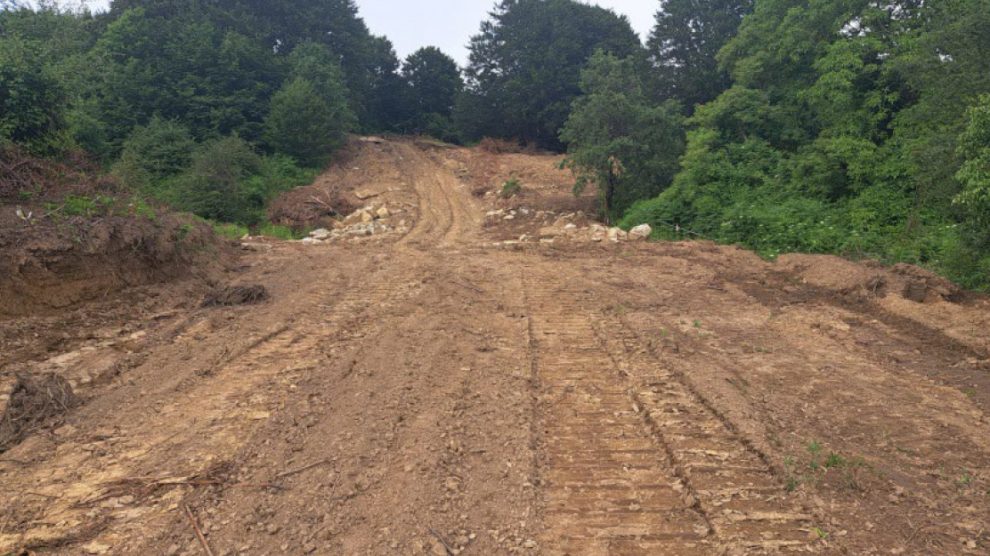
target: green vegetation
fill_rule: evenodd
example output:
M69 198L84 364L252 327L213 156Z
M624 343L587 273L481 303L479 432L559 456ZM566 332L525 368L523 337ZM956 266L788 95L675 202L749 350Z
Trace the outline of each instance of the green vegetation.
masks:
M861 457L846 457L833 451L825 455L824 447L818 441L810 441L806 447L807 456L802 458L788 457L783 462L786 475L786 489L791 492L804 484L816 486L826 480L831 479L830 484L853 490L860 490L864 488L862 473L870 468Z
M558 132L566 121L572 103L581 93L579 82L581 69L596 50L602 50L621 58L634 55L645 60L640 42L627 20L606 9L569 0L503 0L496 5L489 20L483 23L480 34L472 38L470 62L466 70L466 93L459 99L455 117L464 140L476 140L485 136L518 140L547 148L561 148Z
M464 84L460 69L454 60L435 47L427 47L418 50L409 56L404 63L402 73L405 80L408 84L408 121L403 126L403 131L419 134L431 135L445 141L455 141L458 135L453 122L453 112L457 97L463 92Z
M573 0L499 0L470 43L470 61L462 73L450 56L428 46L399 61L388 39L371 35L352 0L297 1L114 0L107 14L68 10L47 2L33 10L16 1L0 2L0 143L12 142L38 155L55 157L83 148L137 192L203 215L257 227L269 199L321 169L349 132L426 133L447 141L475 141L487 136L567 152L566 165L575 173L576 191L597 186L604 218L626 227L649 222L659 238L703 238L746 246L769 258L790 251L839 254L924 265L972 288L990 288L990 0L815 0L658 0L655 28L643 46L624 16Z
M504 199L509 199L519 194L522 190L521 182L516 178L511 178L504 183L500 192L500 196Z
M214 232L218 235L233 240L239 240L245 236L250 235L250 231L248 227L231 223L217 223L213 225Z
M18 1L0 2L0 144L11 141L37 155L59 157L81 148L99 161L137 195L154 198L206 218L252 226L263 224L265 204L282 191L309 182L344 142L348 132L416 131L450 140L457 137L452 125L453 105L462 88L461 73L454 61L433 47L411 55L402 69L388 39L371 35L352 0L285 2L178 0L114 0L108 13L95 14L45 1L35 8ZM67 210L93 211L70 198Z
M602 213L607 216L622 212L638 199L647 198L659 193L658 184L669 183L678 170L678 154L683 150L684 137L680 103L672 100L653 107L648 100L642 78L633 59L623 59L598 51L591 58L581 77L582 96L575 101L573 112L559 135L569 146L569 154L564 164L573 170L577 178L575 192L579 194L590 184L598 185Z
M833 1L797 5L777 0L756 0L754 12L743 20L738 34L718 54L719 65L732 76L732 86L689 118L688 144L677 176L659 197L639 203L624 216L625 226L648 222L668 231L674 226L723 242L744 244L769 257L787 251L828 252L929 265L970 287L990 286L986 211L979 201L987 136L980 134L985 121L978 95L990 91L990 4L986 2L897 3L897 10L865 1Z

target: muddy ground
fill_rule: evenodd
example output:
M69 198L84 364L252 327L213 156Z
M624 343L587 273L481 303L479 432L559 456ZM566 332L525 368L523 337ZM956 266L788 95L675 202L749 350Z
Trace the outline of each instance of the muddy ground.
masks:
M341 187L394 206L408 231L327 243L253 241L224 283L265 286L269 299L247 305L202 307L202 292L182 282L135 289L73 308L43 324L24 318L2 320L3 331L34 324L36 339L4 352L4 373L56 373L73 386L79 401L0 455L0 553L77 554L590 554L986 554L990 549L990 374L990 303L911 268L891 269L827 257L791 256L771 264L744 250L704 243L619 243L558 239L519 242L564 213L590 210L594 200L569 198L569 181L550 156L483 152L405 140L357 144L350 169L338 165L301 200ZM509 206L492 193L511 175L521 178L524 193ZM487 217L497 208L513 219Z

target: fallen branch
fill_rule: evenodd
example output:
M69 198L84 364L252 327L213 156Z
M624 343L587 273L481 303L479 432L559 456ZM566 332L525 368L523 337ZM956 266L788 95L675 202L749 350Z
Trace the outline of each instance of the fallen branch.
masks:
M315 196L310 196L310 202L316 204L329 210L332 215L336 215L337 211L329 202L321 200Z
M326 459L313 463L303 467L283 472L276 475L276 479L281 479L286 477L304 472L319 466L332 463L329 459Z
M214 555L207 542L188 505L183 505L186 516L193 528L199 541L203 548L207 556L214 556Z

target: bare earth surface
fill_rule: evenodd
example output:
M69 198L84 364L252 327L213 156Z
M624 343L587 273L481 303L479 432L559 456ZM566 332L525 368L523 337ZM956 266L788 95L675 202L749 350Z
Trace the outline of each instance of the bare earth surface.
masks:
M327 243L257 242L228 281L266 286L271 299L252 306L202 308L187 285L166 286L82 307L63 321L90 329L53 343L58 316L0 322L4 334L20 334L2 361L2 371L56 372L74 386L82 404L0 454L0 554L446 554L646 555L819 553L824 554L990 554L990 321L987 299L924 290L913 302L902 294L902 273L826 257L791 257L772 264L738 249L703 243L646 244L581 241L504 241L546 226L560 213L588 206L570 196L567 176L555 171L553 156L496 155L405 140L364 143L347 171L353 189L373 187L404 222L392 234ZM525 191L510 207L478 189L495 189L512 174L520 177ZM518 211L515 218L491 220L495 208Z

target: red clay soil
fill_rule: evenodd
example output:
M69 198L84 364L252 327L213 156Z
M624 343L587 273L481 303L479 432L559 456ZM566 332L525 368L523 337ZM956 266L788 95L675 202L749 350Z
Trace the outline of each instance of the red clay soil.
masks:
M262 285L270 299L251 305L201 307L202 298L179 293L136 307L134 320L89 328L90 340L20 349L16 366L21 373L60 373L73 387L82 404L0 454L0 552L51 554L591 554L987 554L990 548L989 302L911 267L889 268L826 257L793 256L771 264L744 250L707 243L505 242L504 225L519 233L519 221L485 219L500 201L471 194L473 188L515 173L538 186L514 210L571 212L566 180L536 180L536 171L556 174L554 156L476 152L408 140L362 143L350 169L338 165L319 183L346 183L345 193L369 187L407 210L411 230L388 241L272 242L247 254L225 282Z

